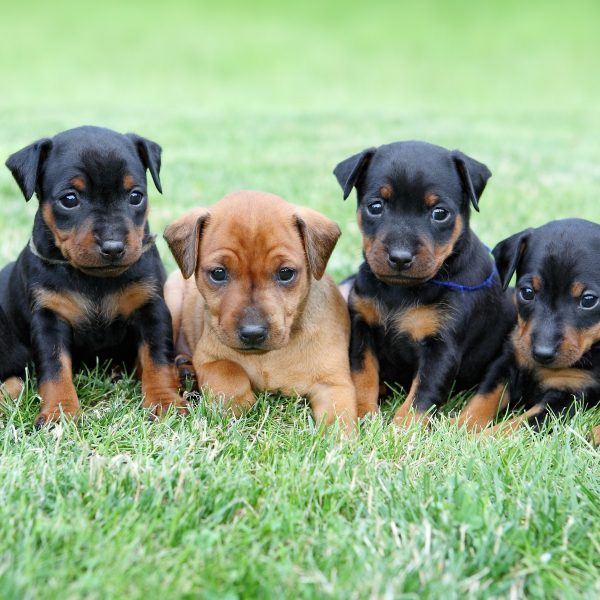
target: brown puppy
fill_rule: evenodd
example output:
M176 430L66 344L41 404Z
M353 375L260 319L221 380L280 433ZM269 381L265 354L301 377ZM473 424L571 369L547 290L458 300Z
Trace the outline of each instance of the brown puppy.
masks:
M237 417L255 403L254 391L274 391L305 396L309 399L315 420L330 424L339 416L345 428L350 429L356 420L356 399L350 373L348 353L350 325L347 308L333 281L323 273L340 233L338 225L313 210L295 206L271 194L253 191L240 191L227 196L208 209L194 209L167 227L164 235L181 270L170 275L165 287L166 302L172 314L177 354L191 354L198 385L209 389L223 400Z

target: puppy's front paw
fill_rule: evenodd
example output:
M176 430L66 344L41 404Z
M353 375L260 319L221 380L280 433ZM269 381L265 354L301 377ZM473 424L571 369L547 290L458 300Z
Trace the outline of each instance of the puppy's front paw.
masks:
M41 410L35 420L35 427L39 428L48 423L58 421L62 412L65 417L75 417L79 412L80 406L74 385L70 377L66 373L62 373L60 377L53 381L44 381L39 384L39 395L42 401Z
M188 405L187 401L180 397L178 393L168 390L156 391L146 391L144 398L143 406L150 411L152 418L159 418L165 415L168 410L173 406L179 414L187 414L188 410Z
M24 384L23 380L19 377L10 377L0 384L0 392L6 395L13 400L17 399L24 388Z
M427 413L412 411L405 414L399 414L400 411L397 412L392 421L394 425L402 429L407 429L414 424L416 424L424 428L428 427L430 422L430 417Z
M60 400L47 401L42 395L43 403L42 407L34 422L34 428L39 429L45 425L60 420L61 414L68 418L73 418L78 415L80 408L79 402L77 396L65 398Z
M144 398L143 404L144 408L149 409L153 417L159 417L165 414L170 407L174 406L181 415L187 413L187 403L184 399L180 397L177 391L178 385L176 369L173 364L157 364L148 358L143 365L143 369L141 374L142 386L142 391Z

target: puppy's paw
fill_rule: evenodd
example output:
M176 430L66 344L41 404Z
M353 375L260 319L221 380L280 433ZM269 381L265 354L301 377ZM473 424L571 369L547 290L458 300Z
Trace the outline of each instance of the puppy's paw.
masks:
M449 417L448 420L451 424L459 428L465 427L467 433L476 434L481 433L486 427L488 423L479 423L476 419L472 418L465 418L465 416L458 415L454 417Z
M13 400L17 399L21 393L24 388L24 384L23 380L19 377L10 377L0 384L0 393L4 394Z
M174 407L179 414L188 414L188 404L186 400L181 397L175 391L166 391L164 392L146 392L143 404L145 408L149 410L152 419L160 418L164 416L172 406Z
M79 414L80 408L78 399L76 398L70 398L50 404L45 401L42 407L34 422L34 427L37 429L41 429L45 425L59 421L62 414L66 418L74 418Z
M427 428L430 423L430 415L426 413L411 411L406 414L400 414L397 412L393 419L392 423L397 427L403 429L407 429L414 424L416 424L423 428Z

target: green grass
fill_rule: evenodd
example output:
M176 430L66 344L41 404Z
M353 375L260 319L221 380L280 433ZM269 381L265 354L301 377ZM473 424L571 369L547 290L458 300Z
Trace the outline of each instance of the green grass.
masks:
M384 407L383 416L365 421L357 438L345 441L315 431L307 405L292 399L263 397L247 417L234 422L202 400L189 415L149 424L140 406L140 386L129 378L114 384L102 368L76 377L83 408L82 420L36 433L31 426L38 407L33 381L18 401L4 403L0 420L0 598L277 597L406 598L429 597L596 597L600 596L600 486L597 452L584 439L591 425L598 423L598 413L583 414L543 436L523 429L509 440L473 439L452 427L442 414L430 432L396 430L387 425L401 394ZM151 221L156 232L190 206L211 204L228 191L241 188L265 189L324 212L339 222L344 232L329 267L337 279L349 274L360 262L360 239L354 217L354 198L344 203L331 171L339 160L367 146L402 139L424 139L463 150L486 163L494 173L472 225L489 246L523 227L570 215L600 221L600 80L597 76L599 3L595 2L443 2L318 3L224 2L35 3L3 3L0 24L0 156L4 157L37 138L86 122L143 134L163 144L163 197L153 191ZM12 261L28 239L36 201L25 204L7 170L0 170L0 259ZM169 269L175 265L162 241L159 246Z

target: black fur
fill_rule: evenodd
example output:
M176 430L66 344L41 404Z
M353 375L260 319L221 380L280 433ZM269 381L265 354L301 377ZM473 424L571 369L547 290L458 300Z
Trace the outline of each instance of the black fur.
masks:
M493 261L486 249L469 227L470 205L478 209L480 197L491 174L486 166L458 151L452 151L424 142L413 141L395 143L368 149L341 162L334 171L346 199L353 186L357 189L358 215L366 248L380 248L379 253L365 251L365 260L359 268L349 302L352 324L350 356L352 370L357 375L364 367L365 353L371 350L379 364L379 382L400 383L406 389L417 374L420 383L412 406L421 413L446 401L455 381L457 389L468 389L479 382L488 364L497 356L514 321L514 310L497 276L489 286L475 291L461 291L438 285L434 281L452 282L466 286L478 286L492 274ZM418 307L440 309L441 325L436 332L417 340L395 330L395 322L406 311ZM434 253L449 247L448 256L435 269L436 261L427 269L419 267L420 255L427 246ZM384 315L377 324L368 324L356 305L362 299L374 303ZM443 216L448 213L447 221L437 223L432 216L435 210ZM372 214L373 208L379 209L383 205L381 214ZM404 263L394 262L399 256Z
M147 203L146 168L160 191L160 145L133 134L124 135L98 127L80 127L34 143L9 157L7 163L27 201L36 193L40 205L34 220L32 236L35 252L27 244L16 261L3 268L0 275L0 379L22 375L28 363L34 361L39 383L52 380L60 369L59 356L63 351L72 358L74 367L81 364L95 365L96 359L110 359L129 368L134 366L141 343L147 343L155 364L170 364L173 359L171 320L161 291L166 275L157 250L153 244L146 218ZM49 211L59 233L89 228L94 265L83 268L64 255L55 242L54 234L43 216L45 210ZM74 325L51 310L39 307L36 300L39 290L83 297L92 307L89 317ZM154 287L156 293L132 314L107 316L96 310L107 297L125 290L134 283L146 283ZM107 240L122 243L127 253L129 235L136 229L143 233L144 252L132 264L122 267L121 258L101 254L101 247ZM59 202L66 194L75 194L79 203L75 209L64 208ZM73 179L80 177L85 181L85 190L73 189ZM134 191L142 196L141 205L133 205L131 198ZM124 185L124 176L130 176L134 186L130 189Z
M597 405L600 397L600 333L590 334L591 346L580 356L576 355L569 361L561 351L561 347L570 332L593 332L600 323L600 303L591 308L581 308L584 295L600 298L600 271L597 266L600 253L600 225L580 219L566 219L551 222L541 227L520 232L500 242L493 251L502 278L506 286L515 272L517 276L515 295L521 326L532 335L525 347L525 352L517 352L516 347L519 343L519 327L515 329L511 341L506 343L502 356L492 365L479 389L480 394L487 394L499 385L508 385L511 407L539 407L539 411L528 419L530 425L537 427L544 423L549 413L558 415L572 412L577 400L587 406ZM588 375L586 383L580 387L543 384L549 376L559 376L564 369ZM581 284L582 292L576 297L572 294L575 282ZM527 299L532 290L533 298Z

